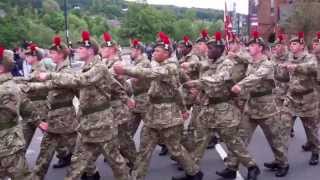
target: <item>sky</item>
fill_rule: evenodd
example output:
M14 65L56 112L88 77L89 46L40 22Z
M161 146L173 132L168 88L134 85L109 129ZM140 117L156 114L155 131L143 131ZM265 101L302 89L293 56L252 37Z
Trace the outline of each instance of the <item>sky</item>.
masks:
M174 5L182 7L186 7L191 8L191 7L202 8L208 8L224 10L224 6L225 1L223 0L148 0L146 1L150 4L170 5ZM248 0L227 0L228 7L228 11L232 10L233 8L232 9L233 2L236 2L237 4L236 6L237 12L244 14L248 14ZM134 0L127 0L130 1L136 1Z

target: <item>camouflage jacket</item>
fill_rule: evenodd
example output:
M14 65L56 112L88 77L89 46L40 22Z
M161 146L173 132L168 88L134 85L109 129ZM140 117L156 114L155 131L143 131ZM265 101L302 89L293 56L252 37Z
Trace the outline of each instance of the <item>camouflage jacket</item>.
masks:
M116 97L121 99L123 103L127 101L128 98L123 86L111 75L106 65L99 58L95 58L90 63L83 66L82 72L78 74L60 73L49 73L49 79L51 79L51 85L56 88L70 88L74 90L79 90L80 112L79 111L80 121L80 125L78 129L84 141L89 142L104 142L109 140L117 135L117 124L113 115L110 101Z
M199 79L200 62L200 58L191 52L189 54L183 57L182 58L179 62L180 64L184 63L188 63L189 64L189 68L185 71L181 71L181 76L180 74L181 80L182 84L183 83L190 80L194 80Z
M286 98L284 102L284 106L289 112L293 113L298 116L303 117L315 117L319 114L317 113L318 101L314 100L317 99L316 87L317 69L317 61L314 55L304 52L299 57L295 58L291 57L289 60L290 63L298 65L293 72L289 72L290 78L288 92Z
M133 96L136 103L136 107L131 111L138 113L145 113L147 108L148 102L148 95L147 93L150 87L150 85L151 81L147 79L131 78L130 77L127 81L128 88ZM146 57L142 56L141 59L139 59L134 61L134 66L138 68L151 68L151 64L149 60Z
M209 98L209 104L202 107L203 110L202 113L207 113L207 116L202 116L202 122L204 121L205 125L212 128L220 128L237 126L240 122L240 110L236 103L237 98L235 96L231 91L232 86L237 82L244 78L245 74L248 64L242 63L244 62L229 59L229 58L222 57L216 61L217 66L215 74L209 76L205 76L200 78L200 86L205 92Z
M289 59L289 53L287 53L281 56L277 56L275 55L271 57L271 59L274 63L275 67L274 73L275 83L276 87L273 92L275 94L276 98L281 99L283 100L285 97L287 93L289 86L288 81L289 83L290 78L289 76L289 72L287 71L283 68L280 65L284 63L287 63Z
M4 75L0 75L0 136L0 158L3 157L14 154L19 151L25 149L25 142L22 129L21 122L25 116L36 118L35 112L37 111L33 105L21 90L19 85L15 84L12 78L11 74L6 74Z
M111 99L111 101L112 111L114 115L114 117L117 122L117 124L121 124L125 123L129 121L129 110L125 102L124 104L119 97L115 96ZM115 78L118 82L120 82L123 87L124 87L126 92L128 93L129 89L128 85L126 81L129 78L126 76L122 75L118 75L114 73L113 67L116 62L121 62L122 60L120 56L115 56L111 59L104 59L104 61L106 64L108 68L111 73Z
M77 90L65 88L61 88L57 89L54 89L49 91L47 99L49 109L47 121L48 123L48 132L56 133L61 134L67 133L71 133L75 132L77 127L78 127L78 123L76 120L76 115L75 110L72 103L74 96L78 94ZM71 73L71 69L70 69L67 61L65 61L61 64L56 65L56 73Z
M127 75L140 79L151 80L151 84L148 93L150 104L149 108L148 106L146 117L144 121L146 126L159 129L171 127L182 124L183 122L179 112L186 111L180 92L178 89L180 85L179 80L179 71L177 62L168 61L168 59L161 63L157 66L150 68L135 67L131 68L125 68Z
M271 61L270 62L264 54L258 62L253 62L249 64L248 69L246 73L246 77L244 79L237 83L241 88L244 91L250 92L250 96L248 100L244 111L248 114L250 118L255 119L263 119L268 118L272 116L278 112L274 99L274 96L272 95L272 91L275 87L274 78L274 65Z

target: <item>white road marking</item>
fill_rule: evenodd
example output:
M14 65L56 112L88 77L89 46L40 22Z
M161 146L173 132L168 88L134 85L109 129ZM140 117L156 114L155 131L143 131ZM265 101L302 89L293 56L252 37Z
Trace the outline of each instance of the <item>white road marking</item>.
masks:
M225 159L227 157L227 153L226 152L220 144L216 144L215 147L216 150L219 155L222 159ZM243 176L241 175L239 171L237 171L237 176L235 180L244 180Z

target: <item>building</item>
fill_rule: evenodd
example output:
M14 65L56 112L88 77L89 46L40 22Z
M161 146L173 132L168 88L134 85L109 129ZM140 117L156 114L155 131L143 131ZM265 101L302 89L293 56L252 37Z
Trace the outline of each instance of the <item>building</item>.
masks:
M276 33L283 30L280 25L279 25L281 21L285 21L287 17L288 17L291 11L292 7L292 5L295 0L249 0L249 6L248 23L249 27L248 28L250 32L256 30L260 32L261 36L267 40L274 33Z

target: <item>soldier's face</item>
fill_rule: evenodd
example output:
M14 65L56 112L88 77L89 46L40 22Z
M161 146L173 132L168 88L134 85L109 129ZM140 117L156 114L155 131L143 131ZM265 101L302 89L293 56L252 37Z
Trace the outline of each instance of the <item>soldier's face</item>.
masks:
M255 56L260 53L262 52L262 47L260 45L256 43L253 43L249 45L249 53L251 56Z
M165 50L161 47L156 47L154 51L152 57L153 55L154 60L158 62L162 62L167 59L169 58L169 52Z
M33 64L37 63L38 61L38 60L37 56L27 55L26 57L26 61L27 63L32 65Z
M273 53L278 54L276 55L280 55L283 54L285 49L284 45L278 44L273 48L272 49Z
M208 51L208 47L206 43L204 42L200 42L196 44L195 47L195 52L196 54L204 56L207 55Z
M291 42L290 45L290 51L295 54L300 52L303 51L304 47L303 45L297 42Z
M78 49L77 47L75 54L76 52L76 55L80 60L85 61L90 57L93 52L94 51L90 48L83 47L79 47Z
M103 58L108 58L113 55L115 54L116 50L114 47L103 47L101 50L102 59Z
M320 53L320 43L318 42L313 42L312 45L312 49L314 53Z
M63 54L53 50L50 50L49 55L49 56L53 61L53 62L57 64L63 61L64 61L64 55Z
M222 54L223 50L222 52L221 48L217 47L213 45L209 44L208 47L208 58L214 60L218 59Z
M230 51L235 53L239 51L240 50L240 46L239 43L230 43L229 45Z
M131 48L131 52L130 56L132 60L134 60L138 58L140 54L141 54L139 49L133 48Z

